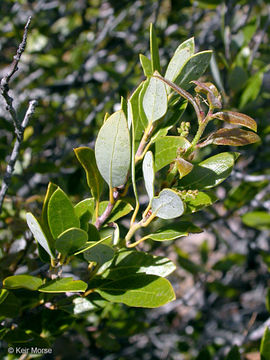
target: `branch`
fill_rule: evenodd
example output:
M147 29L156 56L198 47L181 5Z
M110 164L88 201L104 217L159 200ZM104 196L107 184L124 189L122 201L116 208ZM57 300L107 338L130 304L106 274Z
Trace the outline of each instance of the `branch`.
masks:
M6 172L3 179L0 192L0 213L1 213L3 202L7 192L11 180L12 174L14 170L15 164L17 160L19 155L19 151L23 140L23 135L24 131L27 126L30 119L34 112L37 102L36 100L31 100L33 101L30 101L29 105L22 123L20 132L17 136L11 155L9 161L7 165Z
M20 123L16 112L13 106L13 98L9 96L8 91L9 93L9 82L11 78L18 69L18 64L20 60L21 56L25 49L26 45L28 30L30 24L31 18L32 17L29 17L24 29L24 32L22 41L19 46L16 54L8 72L1 80L0 84L0 88L2 96L5 98L7 104L6 109L9 113L12 119L14 125L15 131L17 136L20 136L22 131L22 127Z
M18 48L16 54L8 72L1 80L0 85L0 91L6 102L6 109L9 113L12 119L15 128L16 138L14 146L9 160L7 166L3 179L1 186L0 193L0 213L1 213L3 202L8 190L12 175L14 170L15 164L19 156L20 149L23 139L24 131L28 124L30 119L34 112L38 101L34 100L30 101L22 122L20 122L16 111L13 106L13 98L9 96L9 82L14 74L18 69L18 65L21 57L25 49L27 40L28 29L31 21L31 17L29 17L24 29L23 39Z

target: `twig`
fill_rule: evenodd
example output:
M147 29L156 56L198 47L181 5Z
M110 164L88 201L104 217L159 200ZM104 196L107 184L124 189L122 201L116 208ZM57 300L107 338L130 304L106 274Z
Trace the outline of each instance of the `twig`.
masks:
M25 49L26 45L28 30L30 24L31 18L32 17L29 17L24 29L24 32L22 41L19 46L16 54L8 72L1 80L0 87L2 96L5 98L7 106L6 107L7 111L9 112L14 124L15 131L18 137L19 134L22 130L20 122L17 116L17 114L13 106L13 98L9 96L8 91L9 93L9 82L11 78L18 69L18 64L20 60L21 56Z
M25 49L26 45L28 29L31 21L31 17L29 17L25 27L22 41L19 46L17 52L11 65L10 69L6 75L2 79L0 83L0 87L1 93L5 100L7 105L6 108L10 115L13 121L16 135L15 143L9 160L7 166L3 179L1 186L0 195L0 213L1 213L3 202L7 192L11 179L14 170L15 164L18 158L20 149L23 139L24 131L28 124L30 119L34 112L37 102L36 100L30 101L22 122L20 122L18 117L16 111L13 106L13 98L9 96L9 82L11 78L18 69L18 64L20 60L21 56Z

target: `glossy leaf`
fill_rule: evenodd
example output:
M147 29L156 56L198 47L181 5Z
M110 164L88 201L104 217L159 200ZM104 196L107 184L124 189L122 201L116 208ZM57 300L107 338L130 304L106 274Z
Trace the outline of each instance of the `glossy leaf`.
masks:
M74 253L77 249L81 248L87 242L88 238L88 234L84 230L77 228L71 228L67 230L60 234L56 240L55 245L56 249L62 254L66 255L70 255Z
M197 195L194 196L196 197L189 196L184 200L186 207L185 215L187 213L193 213L199 211L204 208L211 205L218 200L214 193L210 192L211 191L205 192L199 191Z
M152 72L154 72L156 70L160 72L160 62L159 55L158 44L156 35L154 27L152 23L150 25L150 48L151 58Z
M66 230L70 228L75 227L80 228L80 222L79 218L75 215L75 211L72 204L70 200L64 192L59 187L53 194L49 201L48 208L48 221L52 235L55 239L62 233Z
M113 248L107 245L103 244L98 244L98 245L88 250L83 253L84 258L89 262L94 262L101 266L102 265L106 262L111 260L114 256L114 252Z
M37 289L41 292L50 293L56 293L75 292L83 292L87 289L88 285L84 282L80 280L75 280L74 281L72 277L68 277L60 279L51 281L50 281L45 284L41 286Z
M151 77L143 98L143 109L147 118L149 123L152 123L158 120L166 114L167 108L167 95L166 91L165 84L157 78Z
M175 53L177 53L184 49L188 49L189 50L191 55L193 55L195 50L195 46L194 37L192 37L188 39L179 45L176 50Z
M43 229L51 249L54 247L54 240L50 231L49 225L48 222L48 204L51 197L56 190L57 190L58 186L50 182L49 183L47 189L47 190L43 204L42 210L41 223Z
M113 279L120 279L128 275L134 275L138 273L144 273L150 275L155 275L163 277L166 277L173 272L176 268L173 262L167 258L159 256L154 256L150 254L140 251L128 250L123 249L118 253L115 256L111 261L105 264L99 269L98 274L104 278Z
M187 47L183 49L175 52L169 63L164 77L168 80L172 81L173 83L181 71L182 68L188 59L190 58L191 54L189 47ZM167 91L171 88L167 85L166 85Z
M74 207L75 215L79 218L80 222L80 227L87 232L89 224L88 223L92 217L94 212L95 203L95 199L93 198L88 198L81 201L77 204Z
M152 212L156 214L156 216L161 218L164 219L172 219L178 217L182 215L184 211L184 205L179 195L174 191L170 189L163 189L159 194L158 196L153 198L152 201L151 206Z
M126 119L124 112L120 110L111 115L103 125L98 134L95 147L95 154L98 168L102 176L110 187L115 187L125 184L130 164L130 156L131 150L130 141L130 137Z
M266 326L265 331L263 337L261 341L260 350L261 360L268 360L270 357L270 331L268 327L269 326Z
M200 76L202 76L209 64L211 59L212 53L212 51L202 51L191 56L186 62L182 68L181 72L180 73L176 78L174 82L180 87L185 89L189 88L191 84L189 83L193 80L197 80Z
M179 173L179 177L180 179L182 178L191 172L193 168L193 164L184 159L179 157L176 161L176 166Z
M149 308L153 308L161 306L175 299L175 295L172 287L168 280L164 278L155 275L141 274L129 276L122 279L109 281L107 283L95 290L108 301L119 303L123 303L129 306Z
M198 189L211 188L219 184L227 178L230 174L233 168L235 162L239 155L239 153L233 152L223 152L207 159L194 166L192 171L188 175L181 179L178 183L179 188L184 189L186 188L191 189Z
M7 289L15 289L22 288L30 290L37 290L42 284L42 280L39 278L34 276L26 275L13 275L15 276L10 276L4 279L3 282L3 286Z
M49 244L49 243L37 219L30 213L28 213L27 212L26 217L27 224L33 235L35 239L49 255L52 258L54 258L54 256Z
M189 222L180 222L178 223L173 223L165 226L161 228L154 233L147 235L147 238L151 239L155 241L169 241L177 239L184 236L188 236L190 232L191 233L199 233L203 231L200 228Z
M132 137L134 140L135 147L134 152L136 152L138 146L141 139L143 135L144 130L146 127L148 123L147 119L146 118L146 122L143 122L140 116L139 105L139 98L145 82L142 82L133 93L129 99L128 100L128 120L129 128L133 125L134 134Z
M191 146L190 142L185 138L184 137L176 136L165 136L158 139L155 143L155 170L158 171L164 167L165 166L176 160L177 156L177 150L180 149L186 150L187 149Z
M143 162L142 167L145 187L150 201L154 196L154 179L155 175L154 166L154 160L153 155L151 151L148 151L145 156Z
M85 171L87 179L87 183L91 191L93 197L97 200L99 200L102 191L103 185L103 180L97 167L94 150L88 147L80 147L74 149L75 154L78 160L83 167Z
M159 139L162 137L165 137L170 129L179 122L186 109L187 105L187 101L183 101L181 98L181 101L179 101L174 105L168 108L168 111L167 111L165 116L157 127L152 136L151 137L151 143L153 144Z
M231 124L244 126L256 132L257 130L257 125L256 121L247 115L241 113L229 111L221 111L223 112L218 112L212 115L214 116L211 117L219 119Z
M96 241L90 241L86 242L84 246L83 246L74 253L74 255L78 255L85 252L86 251L93 248L101 243L109 241L110 243L113 235L109 235L101 238L100 240Z
M144 73L145 76L147 77L152 75L153 74L151 60L150 60L145 56L141 54L139 56L141 65L143 69Z
M214 134L212 134L210 138L210 142L216 145L222 145L239 146L243 146L254 143L260 141L260 138L256 133L244 130L237 128L230 129L224 128L217 130Z
M269 230L270 228L270 215L268 212L262 211L255 211L247 213L241 217L244 224L250 227L252 227L259 230Z
M144 101L145 94L148 88L149 83L151 78L148 78L147 80L142 83L142 87L140 91L138 101L139 99L139 117L141 125L137 131L136 128L136 122L135 125L135 139L139 139L137 137L139 134L138 135L138 130L142 130L142 131L139 137L140 140L141 139L145 129L146 129L149 123L148 119L145 112L143 103Z

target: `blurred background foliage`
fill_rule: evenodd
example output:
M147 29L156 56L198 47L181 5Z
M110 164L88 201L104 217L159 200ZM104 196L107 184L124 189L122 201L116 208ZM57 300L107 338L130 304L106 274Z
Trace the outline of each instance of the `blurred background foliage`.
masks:
M267 290L269 281L270 251L269 235L270 225L270 146L270 45L270 1L166 0L107 1L103 0L0 0L0 79L4 76L20 41L28 15L33 16L27 46L19 65L19 69L10 85L18 113L23 116L30 99L38 99L38 107L26 130L21 152L0 219L0 266L1 278L14 274L43 271L36 254L36 246L26 229L25 212L29 210L39 213L49 179L58 184L77 201L89 195L83 173L73 153L73 148L84 145L93 147L96 135L106 112L112 113L120 107L120 96L128 97L143 78L138 53L149 54L149 24L154 22L159 40L161 63L163 70L178 44L190 37L195 36L197 50L214 49L211 66L203 78L214 82L222 94L226 108L243 112L257 120L261 143L240 148L241 157L231 177L216 189L220 202L195 216L195 223L207 230L203 234L190 237L160 246L148 243L141 249L168 256L179 266L171 278L177 295L177 300L159 309L143 310L99 301L88 311L65 302L57 307L39 305L39 295L30 295L25 291L19 290L5 300L9 305L8 309L0 305L1 326L14 328L12 343L25 342L53 347L54 355L43 356L43 359L89 359L94 360L159 359L188 360L237 359L258 360L260 343L265 327L270 324L268 309L270 300ZM14 139L14 131L3 102L0 98L0 168L3 175ZM220 150L206 147L199 156L205 157ZM80 274L79 264L73 263L66 271ZM192 122L193 114L188 108L182 120ZM6 356L6 343L11 339L4 339L0 352Z

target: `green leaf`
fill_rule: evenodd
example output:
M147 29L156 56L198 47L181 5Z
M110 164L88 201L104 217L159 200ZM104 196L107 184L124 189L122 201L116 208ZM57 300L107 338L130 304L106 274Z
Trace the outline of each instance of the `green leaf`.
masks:
M142 103L144 112L147 118L149 123L153 123L165 115L167 110L167 95L165 85L162 81L155 77L151 77L143 98L143 102Z
M141 54L139 56L141 65L143 69L144 73L145 76L147 77L152 75L153 74L151 60L150 60L145 56Z
M99 270L97 274L102 275L103 278L111 279L115 280L120 279L128 275L134 275L140 273L144 273L150 275L158 275L156 276L166 277L173 272L176 268L173 262L167 258L159 256L154 256L150 254L144 252L131 250L127 250L123 249L118 252L111 261L103 265Z
M0 304L3 303L8 296L9 292L5 289L1 289L0 294Z
M149 308L153 308L161 306L175 299L175 295L172 287L168 280L155 275L137 274L136 275L128 276L122 279L118 280L109 281L96 290L102 297L109 301L119 303L123 303L129 306Z
M92 224L88 224L88 237L89 241L96 241L100 240L100 234L96 227Z
M239 155L239 153L233 152L223 152L207 159L194 166L192 171L178 182L178 187L182 189L186 188L191 189L199 189L210 188L215 186L219 184L227 178L230 174L233 168L235 162Z
M3 282L3 286L7 289L13 289L24 288L30 290L37 290L42 284L42 280L39 278L34 276L26 275L13 275L15 276L10 276L4 279Z
M158 171L164 167L165 166L176 160L177 156L177 150L180 149L188 149L191 145L189 141L186 138L178 136L165 136L158 139L155 143L155 170Z
M140 91L138 100L139 102L139 117L142 127L141 129L141 125L137 130L135 126L135 134L137 140L137 136L140 135L139 138L140 139L142 138L144 131L147 127L149 122L144 110L144 106L143 105L145 94L148 88L149 83L151 78L148 78L147 80L142 83L142 87ZM143 130L142 131L139 135L138 132L139 130ZM138 119L135 124L138 123Z
M269 230L270 228L270 214L266 212L262 211L255 211L247 213L241 217L244 224L250 227L252 227L259 230Z
M129 213L133 210L133 208L131 204L123 200L118 200L115 204L113 209L109 217L107 218L106 222L113 222L123 217ZM106 208L109 203L109 201L104 201L100 203L99 210L99 216L102 215ZM93 221L94 222L96 221L95 216L94 214Z
M150 48L151 56L152 74L156 69L159 73L161 71L160 68L160 63L158 46L157 39L154 27L152 23L150 25Z
M191 233L199 233L203 231L200 228L189 222L180 222L178 223L170 224L163 227L158 230L154 233L147 235L147 238L151 239L155 241L169 241L177 239L184 236L188 236L190 232Z
M41 286L37 289L41 292L50 293L54 293L75 292L85 292L88 286L87 283L84 282L80 280L75 280L74 281L72 277L66 277L68 278L64 278L57 280L50 281L45 284Z
M188 196L186 197L184 201L186 208L185 214L189 213L193 213L199 211L204 208L211 205L218 200L214 193L210 192L211 191L205 192L199 191L197 195L194 196L196 197Z
M148 122L146 118L144 122L140 115L140 95L144 87L145 82L142 82L133 93L128 101L128 122L129 128L130 128L132 124L132 132L134 132L135 133L131 136L134 142L134 155L135 155L144 131L148 124Z
M111 260L114 256L114 250L110 246L103 244L98 244L98 245L88 250L83 253L84 258L89 262L95 262L99 265L101 266L102 265L106 262Z
M97 200L100 198L103 186L103 180L97 167L94 150L88 147L81 147L73 149L78 160L83 167L85 171L87 179L87 183L91 191L93 197Z
M240 109L244 108L248 103L253 101L257 99L258 95L259 95L263 80L264 70L263 68L263 71L258 72L249 79L241 96L240 103L239 108L240 106Z
M169 63L164 77L168 80L174 82L177 77L181 71L182 68L186 62L191 56L192 55L190 51L189 47L187 47L183 49L175 52ZM168 90L169 92L170 88L167 84L166 86L167 92Z
M193 164L192 164L188 161L180 157L178 157L175 162L179 175L179 177L180 179L187 175L191 172L193 168Z
M261 343L260 348L261 359L264 360L268 360L270 357L270 331L268 327L266 327Z
M93 198L88 198L81 201L77 204L76 204L74 208L75 214L79 219L80 221L80 226L83 230L87 231L88 229L90 219L92 219L94 212L95 203L95 199Z
M179 122L186 109L188 101L179 100L181 101L177 101L177 103L169 107L164 119L162 119L156 128L156 130L151 137L151 140L150 140L152 144L156 142L159 138L164 137L165 137L170 129Z
M111 115L103 125L100 130L96 141L95 152L98 168L102 176L110 187L111 188L125 184L130 164L130 154L131 152L130 137L126 119L124 112L120 110Z
M195 46L194 37L192 37L188 39L182 43L178 46L175 52L175 54L179 52L184 49L188 49L189 50L191 55L193 55L195 50Z
M84 230L77 228L71 228L67 230L66 230L58 236L57 240L56 238L55 246L58 251L64 255L70 255L83 246L87 242L88 238L88 234Z
M212 54L212 51L208 50L209 51L203 51L195 54L190 57L186 62L182 68L181 72L180 73L176 78L174 82L175 84L184 89L188 89L191 85L190 83L192 80L196 80L203 75L210 62Z
M153 155L151 151L148 151L144 157L142 166L143 174L145 185L146 190L150 201L154 196L154 181L155 175L154 166L154 162Z
M48 204L51 197L56 190L57 190L58 186L50 182L49 182L42 209L41 224L47 240L51 249L55 248L54 247L54 240L50 231L49 225L48 222Z
M213 114L212 118L216 118L224 121L231 124L244 126L256 132L257 130L257 124L255 120L248 116L244 114L236 112L228 111L224 111Z
M93 248L103 242L109 241L111 244L112 235L107 235L109 236L105 236L101 239L97 241L90 241L86 242L86 243L82 248L78 249L79 250L74 253L74 255L77 255L83 253L88 250Z
M121 110L124 112L125 116L126 118L127 116L127 101L122 95L121 97Z
M80 222L79 218L75 214L75 212L71 202L67 195L59 187L53 194L50 199L48 206L48 220L50 228L52 235L55 239L62 233L66 230L73 227L80 228Z
M170 189L163 189L159 194L158 196L153 198L152 201L151 206L152 212L156 214L156 216L161 218L164 219L172 219L178 217L182 215L184 211L184 205L178 193Z
M35 239L50 256L52 258L54 258L54 256L49 244L49 243L37 219L35 218L33 214L27 212L26 217L27 224L33 235Z
M4 298L3 299L0 303L0 311L1 317L16 318L20 313L22 309L21 302L13 293L14 292L8 292L6 289L2 290L1 294ZM3 293L3 291L8 293Z

